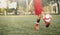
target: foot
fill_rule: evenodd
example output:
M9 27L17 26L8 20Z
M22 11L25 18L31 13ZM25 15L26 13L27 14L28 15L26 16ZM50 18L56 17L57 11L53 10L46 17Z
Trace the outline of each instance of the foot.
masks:
M38 32L39 29L39 23L36 23L35 28Z
M50 23L46 23L46 27L49 27Z

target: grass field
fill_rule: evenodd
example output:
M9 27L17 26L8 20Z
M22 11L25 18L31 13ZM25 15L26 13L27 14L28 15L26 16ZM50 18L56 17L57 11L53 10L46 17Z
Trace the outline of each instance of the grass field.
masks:
M37 32L34 28L36 19L38 18L33 15L23 15L21 16L0 16L0 35L60 35L60 15L53 15L53 18L49 27L47 28L46 29L45 24L41 18L40 25L40 30L38 31Z

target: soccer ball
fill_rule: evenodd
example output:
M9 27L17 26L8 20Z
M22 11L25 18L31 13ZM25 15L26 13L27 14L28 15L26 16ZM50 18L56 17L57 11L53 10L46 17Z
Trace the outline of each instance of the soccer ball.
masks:
M43 20L46 22L50 22L52 18L53 17L49 14L45 14L47 15L43 16Z

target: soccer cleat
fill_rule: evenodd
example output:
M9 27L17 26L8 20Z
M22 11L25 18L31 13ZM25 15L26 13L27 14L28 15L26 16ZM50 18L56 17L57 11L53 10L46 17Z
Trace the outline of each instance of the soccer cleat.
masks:
M46 22L46 27L49 27L50 23Z
M39 23L36 23L35 28L38 32L39 29Z

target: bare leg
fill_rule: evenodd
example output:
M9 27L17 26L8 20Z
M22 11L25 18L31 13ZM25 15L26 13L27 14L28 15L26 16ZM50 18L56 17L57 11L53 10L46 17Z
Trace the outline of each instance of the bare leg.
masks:
M39 14L38 17L35 27L36 30L39 30L39 24L41 17Z

